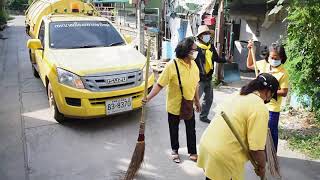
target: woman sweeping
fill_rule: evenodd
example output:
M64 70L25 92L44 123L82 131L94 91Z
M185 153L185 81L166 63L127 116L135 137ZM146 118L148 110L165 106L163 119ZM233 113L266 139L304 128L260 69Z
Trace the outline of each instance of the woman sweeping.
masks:
M184 120L186 128L187 142L188 153L190 154L189 159L193 161L197 160L196 138L195 123L195 118L193 110L193 103L195 106L198 113L201 109L198 93L199 71L197 66L194 60L197 56L197 47L192 38L187 38L178 43L175 50L177 59L173 60L167 64L164 70L156 83L144 102L145 103L149 101L158 94L163 87L167 86L166 105L168 115L168 119L173 161L180 164L180 159L178 151L179 149L179 139L178 135L180 119ZM186 114L190 117L183 117L181 116Z
M241 88L240 93L232 97L227 101L221 105L217 112L222 111L229 117L231 122L240 136L243 142L247 144L250 152L257 163L258 167L256 171L257 175L262 177L265 173L266 156L264 151L266 143L268 124L268 111L265 103L276 97L279 84L276 78L269 74L263 73L253 80L247 85ZM247 154L243 150L241 146L228 126L221 115L219 113L210 124L202 136L200 141L199 150L198 166L204 169L207 180L235 180L244 179L244 168L245 164L248 160Z
M282 97L286 97L288 92L289 77L287 72L283 65L286 61L287 57L286 56L285 50L283 46L276 43L274 43L269 47L269 51L266 56L266 59L255 62L260 73L269 73L273 75L277 79L279 83L279 90L277 91L278 99L272 99L267 105L269 112L269 126L274 144L275 149L277 150L278 144L278 125L280 114L280 110L282 101ZM247 67L254 70L254 65L252 57L252 53L250 51L252 51L253 42L250 40L248 46L249 50L247 61Z

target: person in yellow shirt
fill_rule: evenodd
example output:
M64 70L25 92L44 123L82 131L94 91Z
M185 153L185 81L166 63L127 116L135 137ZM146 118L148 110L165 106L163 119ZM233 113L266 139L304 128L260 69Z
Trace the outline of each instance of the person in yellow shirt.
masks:
M214 119L209 125L203 134L200 141L199 148L199 155L197 165L204 170L205 174L207 180L240 180L244 179L244 167L248 159L240 144L220 114L223 110L229 118L242 140L242 141L246 143L259 168L256 171L257 175L264 176L265 172L266 157L265 152L265 148L267 136L268 122L268 110L264 103L268 102L272 98L276 98L279 84L276 78L267 73L263 73L246 85L241 88L240 93L232 96L218 107L217 112L218 112Z
M257 61L257 67L260 73L269 73L273 75L278 81L280 86L277 92L278 98L270 101L267 105L269 112L269 126L274 144L277 151L278 143L278 124L279 120L282 101L282 97L286 97L288 92L289 80L288 72L286 70L283 65L286 61L287 58L284 47L281 44L274 43L269 47L269 51L266 55L266 59ZM254 66L252 58L251 49L253 42L249 40L248 47L249 51L247 61L247 67L250 69L254 69Z
M168 63L151 91L148 95L146 99L143 100L143 103L150 101L153 97L157 95L163 87L167 86L166 103L166 109L168 113L168 119L170 136L172 152L172 158L174 162L179 163L180 159L178 151L179 149L179 140L178 133L179 129L180 117L179 119L182 98L182 94L186 100L194 100L194 104L198 113L201 109L201 106L199 102L198 88L199 76L199 71L197 66L194 61L194 60L197 55L196 46L192 38L187 38L179 42L175 50L177 59L173 60ZM187 142L188 153L190 154L189 159L193 161L197 161L196 136L194 111L191 119L184 119L185 124L186 128ZM180 85L178 78L179 73L182 89L180 89Z

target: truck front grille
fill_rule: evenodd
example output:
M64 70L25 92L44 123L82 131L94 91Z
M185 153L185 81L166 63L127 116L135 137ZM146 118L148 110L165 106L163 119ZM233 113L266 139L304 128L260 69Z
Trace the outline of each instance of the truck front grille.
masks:
M140 85L143 79L143 75L141 70L134 70L130 71L126 71L116 72L100 75L91 75L83 77L82 78L85 88L91 91L109 91L120 90L135 87Z

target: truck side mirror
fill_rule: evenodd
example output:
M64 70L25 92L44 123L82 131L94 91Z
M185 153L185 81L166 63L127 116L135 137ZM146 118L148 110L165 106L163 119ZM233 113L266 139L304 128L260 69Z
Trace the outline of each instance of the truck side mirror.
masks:
M124 37L127 43L130 44L132 41L132 37L129 35L124 35Z
M27 46L29 49L36 50L42 50L43 48L41 41L38 39L29 39L27 42Z

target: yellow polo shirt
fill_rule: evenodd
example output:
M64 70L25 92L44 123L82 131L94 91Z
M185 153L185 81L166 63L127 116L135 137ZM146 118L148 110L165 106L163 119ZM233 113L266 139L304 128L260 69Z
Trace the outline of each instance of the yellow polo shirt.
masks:
M182 98L181 91L179 87L179 83L176 68L173 60L166 65L164 70L160 76L157 83L163 87L167 86L166 104L167 112L175 115L179 115L180 113L181 102ZM194 98L197 86L200 79L199 76L199 70L195 62L191 60L191 66L187 64L181 59L176 60L178 66L181 80L183 89L184 98L187 100L193 100Z
M289 87L289 78L288 73L283 66L284 65L280 65L280 66L276 68L272 68L270 64L267 61L263 60L259 60L261 61L257 61L257 67L260 73L269 73L271 74L278 80L280 89ZM277 101L274 99L271 100L270 103L267 104L269 111L278 112L282 111L281 110L282 96L278 96L277 99Z
M221 111L224 111L240 136L243 142L252 150L256 151L265 149L267 134L269 116L268 115L268 110L263 101L258 95L251 93L251 94L243 96L238 94L232 96L225 102L220 105L216 115L203 134L200 141L199 148L199 155L197 163L199 167L204 169L206 176L213 180L230 180L231 178L234 180L240 180L244 179L244 167L248 159L240 144L220 114Z

